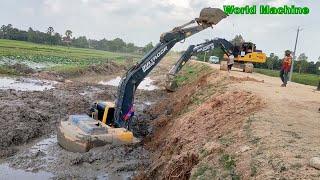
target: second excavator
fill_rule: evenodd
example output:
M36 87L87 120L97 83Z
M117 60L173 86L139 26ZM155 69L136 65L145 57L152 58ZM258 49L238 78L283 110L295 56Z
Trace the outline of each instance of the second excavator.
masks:
M215 38L215 39L207 41L206 42L195 45L190 45L186 51L181 55L180 59L176 62L167 75L166 79L166 83L165 87L167 91L171 92L175 91L178 86L176 80L176 76L177 74L191 57L196 55L200 53L209 51L215 48L220 48L225 52L227 51L225 46L229 47L229 43L227 40L220 38Z

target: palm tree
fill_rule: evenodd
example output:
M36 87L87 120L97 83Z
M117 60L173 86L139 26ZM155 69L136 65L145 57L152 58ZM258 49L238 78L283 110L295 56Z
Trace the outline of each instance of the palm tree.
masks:
M69 47L71 43L72 31L70 30L66 30L65 35L65 37L63 37L63 41L66 45L67 43L68 48Z
M72 31L70 30L66 30L65 34L68 39L70 39L72 36Z
M47 32L51 37L52 35L54 32L54 31L53 27L49 27L47 30Z

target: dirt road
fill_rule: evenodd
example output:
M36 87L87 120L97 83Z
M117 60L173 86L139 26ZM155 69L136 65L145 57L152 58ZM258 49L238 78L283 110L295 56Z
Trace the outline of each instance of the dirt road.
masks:
M320 107L320 91L316 91L314 87L290 82L286 88L280 87L281 83L280 79L255 73L250 74L244 73L236 69L229 73L223 72L231 77L242 78L252 78L264 82L245 81L230 85L230 89L240 89L252 92L262 97L266 104L264 108L256 113L250 120L250 128L245 131L251 131L248 138L257 140L249 152L251 155L251 168L256 169L256 174L255 178L260 179L270 179L274 177L292 179L315 179L320 178L320 171L308 166L310 158L316 156L320 157L320 113L318 110ZM210 64L212 68L219 69L219 65Z

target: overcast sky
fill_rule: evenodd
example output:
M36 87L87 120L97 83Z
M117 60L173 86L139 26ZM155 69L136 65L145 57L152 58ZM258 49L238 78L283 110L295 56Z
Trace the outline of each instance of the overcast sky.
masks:
M285 49L294 49L294 43L296 34L296 30L299 24L303 29L300 35L297 53L306 53L310 60L317 60L320 55L320 1L316 0L249 0L245 1L233 0L0 0L0 24L6 24L11 23L15 27L21 28L26 30L30 27L38 30L45 31L49 26L53 26L56 32L64 33L66 29L72 30L75 36L84 35L89 38L100 39L102 38L111 39L118 37L123 39L127 42L132 42L140 46L142 46L149 42L157 43L161 34L198 16L200 11L204 7L217 7L221 8L227 4L234 5L267 4L277 6L287 5L306 6L310 8L310 15L232 15L223 20L212 29L211 28L191 37L182 44L178 43L174 49L178 50L182 50L191 44L200 43L205 39L211 39L217 37L221 37L230 40L237 34L241 34L247 41L251 41L257 44L257 48L263 50L268 54L273 52L282 57Z

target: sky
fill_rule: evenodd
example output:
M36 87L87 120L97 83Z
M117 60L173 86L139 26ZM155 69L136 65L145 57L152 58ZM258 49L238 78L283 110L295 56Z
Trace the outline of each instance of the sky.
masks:
M177 43L173 50L185 50L189 45L201 43L206 39L212 39L218 37L230 40L237 34L241 34L245 40L253 42L268 55L272 52L281 57L286 49L293 50L296 35L296 31L299 26L303 29L299 36L297 50L297 54L304 53L308 56L310 60L316 61L320 55L320 22L320 1L316 0L246 0L242 1L236 0L0 0L0 24L11 24L15 27L26 30L30 27L37 30L44 31L50 26L54 27L55 31L63 34L67 29L73 30L73 36L80 36L84 35L92 39L112 39L119 37L128 42L132 42L139 46L143 46L149 42L158 43L161 34L170 30L175 27L183 24L199 16L201 9L205 7L212 7L223 8L223 5L234 5L238 6L249 5L262 5L281 6L286 5L305 6L310 9L310 14L304 15L230 15L212 28L206 30L189 38L183 43Z

